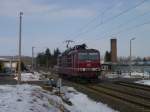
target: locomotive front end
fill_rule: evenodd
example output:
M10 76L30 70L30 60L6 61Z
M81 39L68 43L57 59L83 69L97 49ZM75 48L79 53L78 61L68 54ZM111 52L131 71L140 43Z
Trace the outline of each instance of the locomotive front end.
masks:
M83 52L79 52L78 55L78 61L77 65L78 63L77 69L78 67L78 75L82 77L89 78L98 78L98 77L100 74L101 69L100 58L100 53L98 51L94 50L87 50Z

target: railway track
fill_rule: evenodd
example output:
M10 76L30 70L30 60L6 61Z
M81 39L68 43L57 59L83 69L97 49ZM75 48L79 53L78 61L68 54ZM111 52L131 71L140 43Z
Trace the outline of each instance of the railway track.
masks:
M109 88L104 86L88 86L88 88L92 89L99 92L109 95L118 99L120 99L127 102L132 103L135 105L140 106L142 108L146 109L147 110L148 109L149 111L150 107L150 100L147 99L147 97L142 97L141 99L141 95L139 98L139 95L132 95L134 94L131 95L130 93L121 91L116 91L116 89Z
M93 98L93 97L99 101L106 103L113 108L122 112L150 112L150 96L148 92L146 90L143 95L140 93L144 90L139 91L139 89L131 90L131 88L126 87L122 89L120 89L119 90L119 86L122 88L119 84L117 89L115 83L112 87L108 84L107 84L89 85L91 84L86 85L78 84L73 82L69 82L71 85L80 91L81 91L87 94ZM136 92L134 95L133 91L137 91ZM145 93L145 97L144 95Z
M122 81L119 81L115 82L115 84L124 86L132 88L134 88L146 91L150 92L150 86L146 85L138 84L139 83L126 82Z
M122 93L127 94L131 96L138 97L144 99L148 101L150 101L150 93L147 91L140 90L135 88L135 89L120 85L110 84L103 83L96 85L99 87L108 89Z
M90 84L81 84L63 79L63 85L71 86L78 90L78 91L82 92L86 94L91 98L97 101L103 102L103 103L107 104L114 109L119 111L122 112L150 112L150 96L149 91L150 93L150 87L146 86L144 86L137 84L130 83L124 82L108 83Z

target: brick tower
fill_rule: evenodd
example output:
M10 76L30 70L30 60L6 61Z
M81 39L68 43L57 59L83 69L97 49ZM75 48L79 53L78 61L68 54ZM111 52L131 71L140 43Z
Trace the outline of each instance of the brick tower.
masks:
M117 63L117 39L111 39L111 62L113 63Z

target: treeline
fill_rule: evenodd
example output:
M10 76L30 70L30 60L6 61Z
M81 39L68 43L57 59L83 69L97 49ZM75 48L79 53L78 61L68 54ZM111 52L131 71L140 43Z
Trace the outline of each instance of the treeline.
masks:
M36 63L37 67L48 67L46 68L52 67L57 64L57 58L61 53L59 49L58 48L53 51L53 52L52 54L49 48L48 48L43 52L38 53L37 57L36 58Z
M105 52L104 61L107 62L111 62L111 53L107 51Z

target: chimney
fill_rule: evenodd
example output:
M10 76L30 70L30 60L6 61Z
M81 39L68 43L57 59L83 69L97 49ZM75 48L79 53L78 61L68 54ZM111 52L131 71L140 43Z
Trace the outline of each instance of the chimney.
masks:
M111 62L113 63L117 63L117 39L111 39Z

